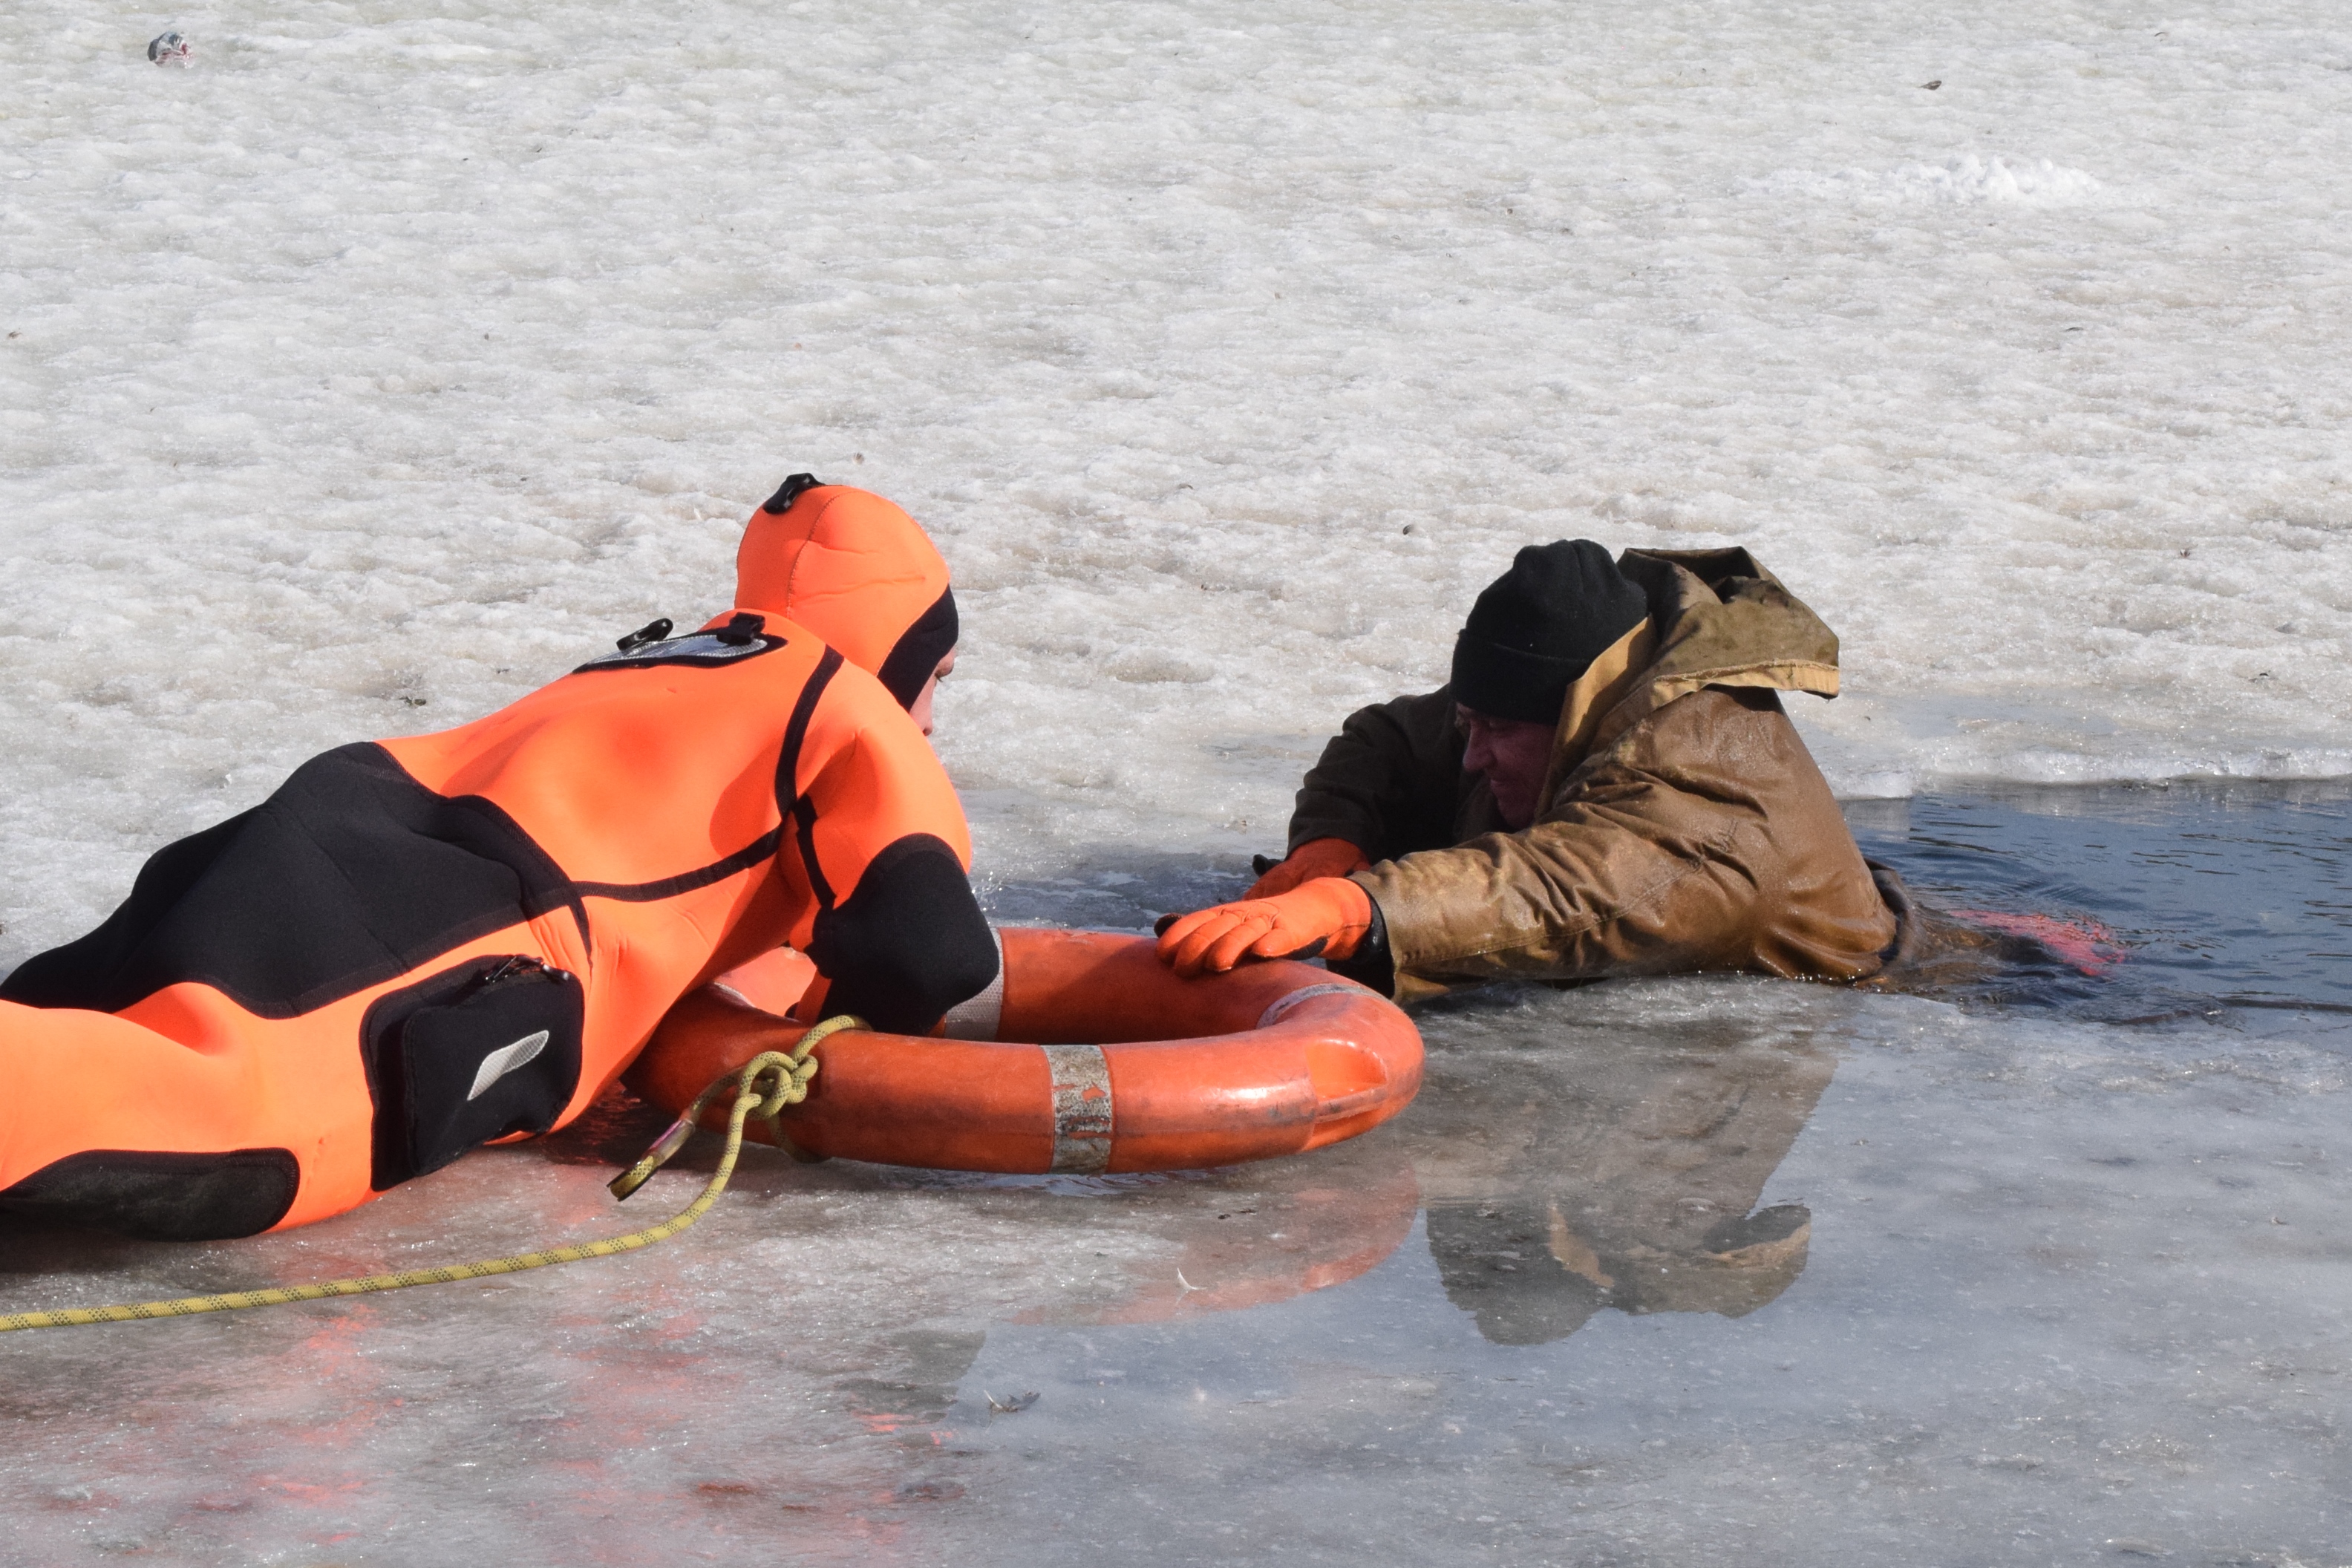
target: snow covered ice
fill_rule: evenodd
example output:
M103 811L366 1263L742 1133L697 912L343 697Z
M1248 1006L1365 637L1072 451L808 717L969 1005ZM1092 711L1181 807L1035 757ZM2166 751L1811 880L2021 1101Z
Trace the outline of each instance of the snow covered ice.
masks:
M880 489L932 526L955 568L969 635L940 729L998 917L1122 926L1239 889L1249 853L1277 848L1296 774L1350 707L1436 681L1468 599L1521 542L1582 533L1618 546L1747 543L1843 635L1847 696L1791 706L1863 826L1934 871L2188 942L2216 879L2188 875L2137 910L2106 904L2120 861L2066 887L1937 856L1957 811L1990 832L2254 865L2262 835L2342 846L2341 793L2054 797L2000 787L2206 775L2326 781L2349 774L2352 27L2336 5L347 5L150 11L27 0L0 12L1 967L89 928L156 846L246 806L319 749L473 718L650 620L719 609L742 517L795 468ZM1023 1184L767 1161L691 1236L638 1258L377 1301L0 1341L0 1561L457 1561L1162 1558L1717 1562L2072 1562L2148 1550L2284 1563L2347 1558L2342 1014L2343 886L2309 865L2227 896L2252 978L2147 961L2146 1007L1971 1005L1709 981L1485 999L1430 1015L1433 1086L1402 1124L1328 1157L1159 1184ZM71 1303L467 1257L619 1227L600 1180L651 1129L624 1108L563 1141L476 1156L347 1220L260 1242L184 1250L0 1230L10 1300ZM1625 1106L1781 1107L1781 1148L1664 1175L1706 1124L1632 1138ZM143 49L164 24L199 44L187 70L155 70ZM1672 1289L1643 1297L1626 1261L1646 1246ZM1540 1152L1520 1165L1479 1153L1481 1128Z

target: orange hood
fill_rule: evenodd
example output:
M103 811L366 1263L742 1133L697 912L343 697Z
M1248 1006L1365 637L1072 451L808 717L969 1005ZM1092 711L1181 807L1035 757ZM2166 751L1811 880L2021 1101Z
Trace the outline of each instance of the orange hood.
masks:
M777 614L812 630L849 661L875 674L904 707L911 707L936 666L957 645L959 624L946 563L918 523L905 510L882 497L856 488L818 484L810 474L793 475L750 520L739 552L736 606Z

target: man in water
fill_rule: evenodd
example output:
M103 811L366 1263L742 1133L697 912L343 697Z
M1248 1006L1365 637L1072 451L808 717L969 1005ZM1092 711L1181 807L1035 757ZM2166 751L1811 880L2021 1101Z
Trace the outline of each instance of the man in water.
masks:
M925 739L935 683L952 665L959 625L945 563L911 518L880 497L800 476L787 482L746 528L733 608L682 637L663 619L509 707L451 731L343 746L308 762L262 805L155 854L123 905L92 933L26 962L0 987L0 1208L162 1238L212 1239L297 1225L348 1210L486 1142L566 1125L628 1065L671 1005L719 974L787 943L814 960L823 1008L919 1034L996 976L997 951L968 883L970 840L959 801Z
M1621 975L1732 970L1850 983L1876 973L1896 941L1896 920L1780 700L1784 690L1836 695L1836 637L1744 550L1626 552L1615 562L1594 542L1530 545L1478 598L1456 641L1449 685L1353 713L1306 777L1290 826L1288 858L1264 871L1244 900L1177 918L1160 935L1161 957L1188 975L1257 959L1322 954L1339 971L1405 1001L1487 979L1574 981Z

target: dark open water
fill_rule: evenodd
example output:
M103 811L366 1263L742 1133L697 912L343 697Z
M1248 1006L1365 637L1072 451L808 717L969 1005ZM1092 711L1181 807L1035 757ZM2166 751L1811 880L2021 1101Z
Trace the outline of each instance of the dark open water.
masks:
M2050 1007L2074 1016L2136 1026L2198 1020L2267 1034L2280 1026L2276 1015L2352 1014L2352 792L2343 784L2196 784L2155 786L2029 790L1854 804L1847 814L1866 855L1895 866L1920 897L1945 907L2053 916L2104 926L2118 940L2122 959L2092 978L2062 963L2034 967L1958 1000Z

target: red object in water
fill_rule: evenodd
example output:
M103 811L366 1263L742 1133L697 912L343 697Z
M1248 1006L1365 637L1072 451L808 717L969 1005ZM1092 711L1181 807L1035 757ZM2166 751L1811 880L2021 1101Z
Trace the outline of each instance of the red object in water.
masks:
M2125 958L2126 950L2112 930L2092 920L2066 920L2048 915L1972 910L1950 910L1951 917L1992 931L2040 942L2084 975L2098 979Z

